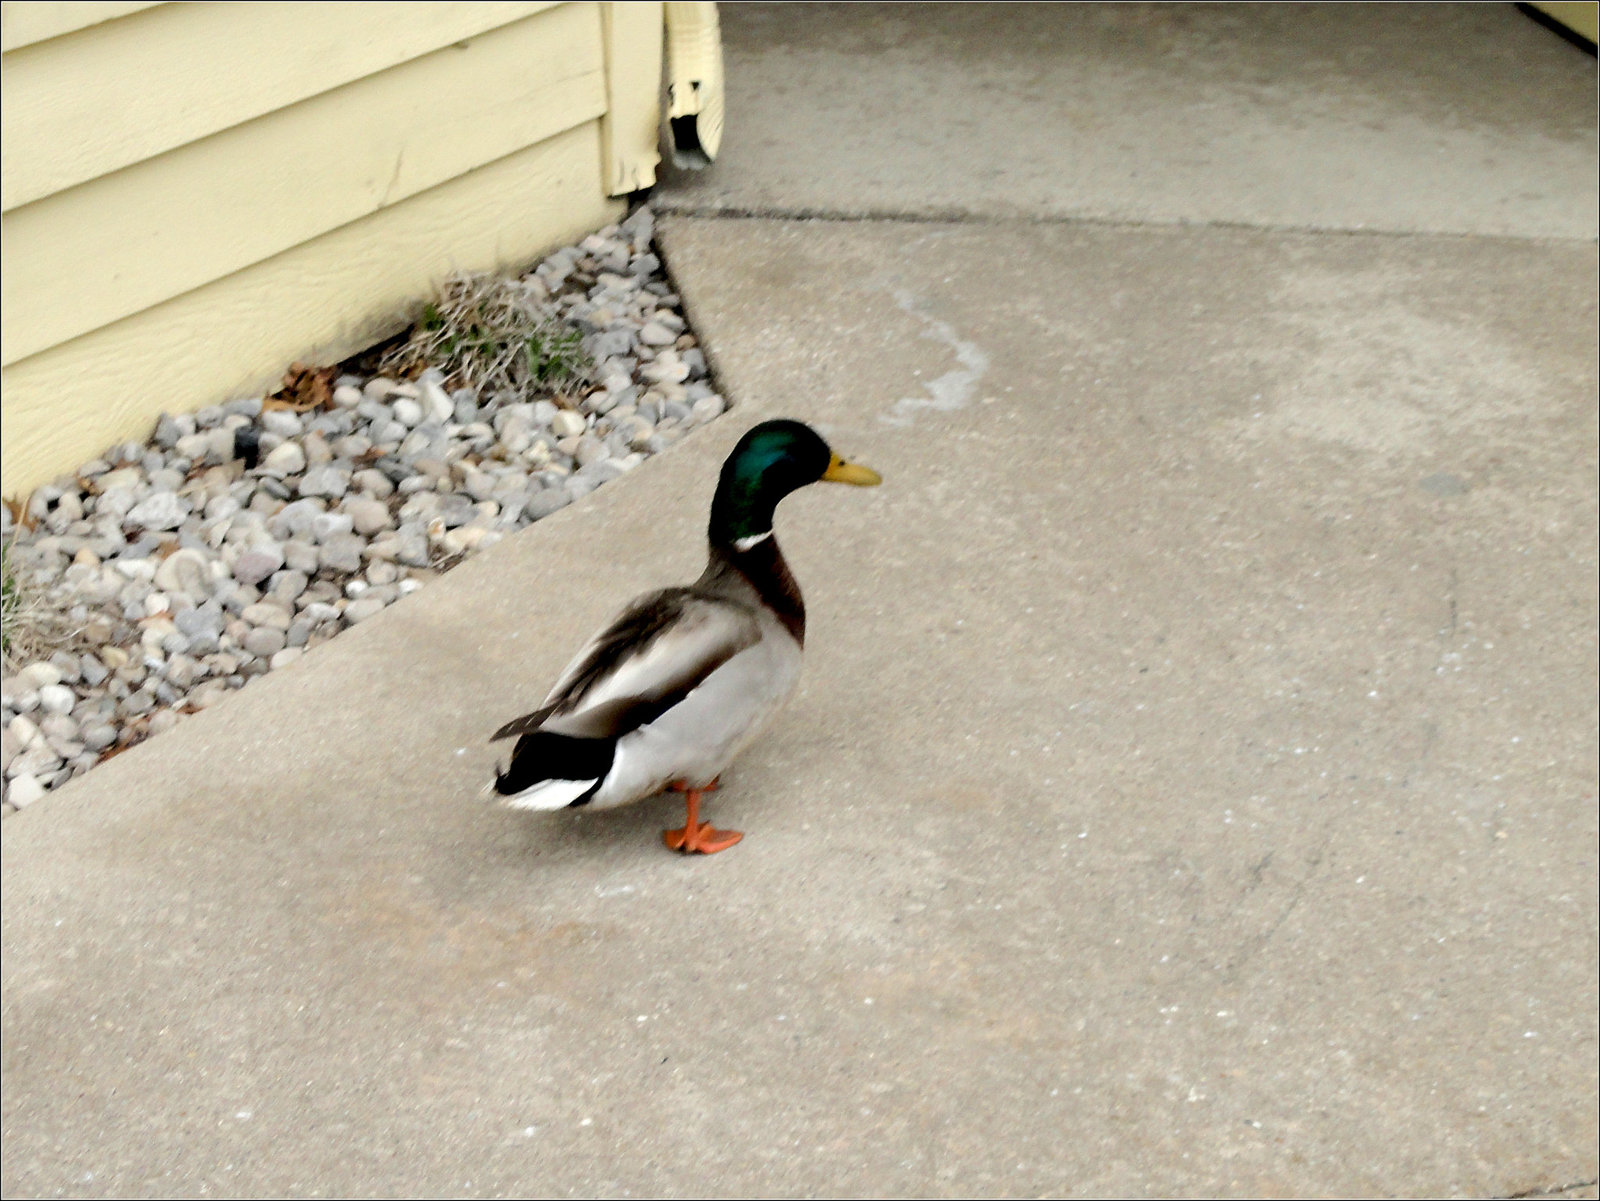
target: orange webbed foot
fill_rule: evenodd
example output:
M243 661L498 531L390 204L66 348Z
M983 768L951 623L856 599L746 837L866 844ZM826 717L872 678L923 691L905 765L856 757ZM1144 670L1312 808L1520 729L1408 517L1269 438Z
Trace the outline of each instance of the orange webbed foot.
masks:
M725 850L742 840L743 832L715 829L708 823L700 823L690 835L688 827L663 831L663 840L669 848L687 853L697 853L710 854Z
M701 793L715 790L717 783L714 779L709 785L698 789L688 788L680 783L672 785L673 790L686 793L686 822L684 827L663 832L664 843L668 848L688 853L710 854L725 850L739 842L743 837L743 832L728 830L717 830L708 823L698 822L698 804Z

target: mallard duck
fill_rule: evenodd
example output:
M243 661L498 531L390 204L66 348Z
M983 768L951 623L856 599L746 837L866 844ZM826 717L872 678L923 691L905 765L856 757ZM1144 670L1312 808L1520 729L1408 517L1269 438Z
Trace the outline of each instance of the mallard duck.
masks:
M501 727L490 741L517 737L508 768L497 771L491 789L510 807L540 810L585 806L610 809L671 789L685 794L686 825L663 833L667 847L689 853L715 853L736 844L743 833L717 830L697 817L701 795L714 789L722 770L777 712L798 682L805 627L803 598L771 531L775 506L789 493L820 480L871 487L882 482L876 471L843 461L813 429L795 420L774 420L757 425L743 436L723 465L710 513L708 565L696 582L639 596L581 650L562 674L540 708Z

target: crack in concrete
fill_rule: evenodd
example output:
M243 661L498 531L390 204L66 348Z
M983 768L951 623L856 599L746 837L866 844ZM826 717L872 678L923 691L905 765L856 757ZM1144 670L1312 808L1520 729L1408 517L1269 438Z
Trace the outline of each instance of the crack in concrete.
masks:
M1580 1189L1593 1188L1600 1184L1600 1179L1591 1178L1586 1180L1548 1187L1538 1187L1524 1191L1502 1195L1501 1201L1527 1201L1534 1198L1555 1197Z
M1324 826L1321 839L1308 859L1303 873L1292 889L1289 899L1266 929L1246 941L1224 967L1221 979L1224 983L1230 985L1236 982L1243 968L1271 942L1288 918L1299 905L1311 881L1321 866L1333 837L1333 827L1337 818L1331 816ZM1270 852L1251 872L1254 882L1246 892L1253 891L1261 882L1261 875L1273 856ZM1236 912L1243 900L1242 896L1229 913Z
M1400 230L1252 222L1221 219L1198 220L1096 216L1084 214L989 213L960 208L931 208L914 212L877 208L839 209L810 206L797 207L702 204L675 201L668 197L652 195L651 206L657 215L702 219L801 221L847 224L872 223L915 225L1007 225L1078 226L1113 229L1192 229L1378 238L1426 238L1481 242L1500 242L1563 245L1594 245L1595 239L1544 235L1437 230Z

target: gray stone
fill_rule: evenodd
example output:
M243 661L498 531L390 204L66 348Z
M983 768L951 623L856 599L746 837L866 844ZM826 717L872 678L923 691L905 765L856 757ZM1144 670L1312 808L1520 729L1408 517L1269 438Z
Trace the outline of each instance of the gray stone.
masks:
M118 736L114 726L105 722L98 722L83 727L81 734L83 744L87 750L94 752L102 751L113 744Z
M495 479L484 471L468 468L464 474L462 485L464 491L476 501L481 501L487 499L493 494L495 487Z
M599 360L628 354L633 347L634 335L628 328L618 328L608 329L584 338L584 346L592 358Z
M125 519L130 510L133 509L139 498L138 487L133 485L113 485L104 489L96 501L95 510L98 515L107 515L119 522Z
M386 585L395 582L399 577L399 569L391 562L377 561L369 564L365 573L367 581L373 585Z
M316 547L307 542L296 539L286 542L283 547L285 565L289 568L304 573L308 576L314 575L320 567L320 561Z
M39 723L40 732L54 745L57 741L77 739L79 729L77 721L68 713L47 713ZM71 756L63 754L63 758Z
M182 715L173 709L169 708L155 713L149 719L146 727L149 735L154 736L169 730L178 724Z
M153 439L156 443L165 449L171 450L185 433L175 419L164 412L159 418L154 432Z
M413 524L403 524L396 532L397 549L394 557L396 561L407 566L420 567L427 566L430 560L430 553L426 533L423 529Z
M405 438L408 428L400 422L388 417L384 417L373 421L368 428L368 436L376 447L394 446Z
M211 582L210 562L212 557L197 549L184 548L176 551L159 564L155 573L154 582L158 588L170 593L181 593L198 601L209 594Z
M212 443L210 433L194 433L178 439L175 449L178 454L192 461L202 461L210 454Z
M574 458L580 467L584 467L607 458L610 454L605 443L598 438L591 436L583 436L574 451Z
M478 511L476 503L468 496L455 493L449 493L438 496L437 516L441 518L447 528L454 528L473 520Z
M284 630L270 627L256 627L247 633L241 643L243 649L258 658L267 658L284 648L286 642Z
M330 463L333 458L332 451L324 437L319 433L313 432L307 434L302 442L308 466L318 466Z
M573 496L564 486L542 488L530 496L525 505L525 514L529 521L536 521L548 516L571 503Z
M275 543L263 541L255 544L239 554L235 561L232 572L234 579L243 584L254 586L267 579L284 565L285 560L283 550Z
M669 329L661 320L657 319L646 322L638 331L638 340L648 346L670 346L676 341L677 333Z
M264 601L247 607L241 615L242 619L256 627L265 627L286 631L291 622L291 614L279 605Z
M582 480L593 486L599 486L618 478L630 470L625 459L604 459L598 460L583 468L572 479Z
M367 468L354 473L352 477L352 485L364 493L381 500L393 494L396 486L385 473L374 468Z
M61 757L49 744L48 740L41 734L33 743L26 748L14 759L9 771L15 776L30 774L41 777L54 770L60 765Z
M172 491L164 490L154 492L127 512L126 519L128 523L152 530L167 530L176 528L191 511L191 505Z
M290 501L267 520L267 528L274 537L307 537L315 527L315 521L326 511L322 501L310 501Z
M121 704L121 708L124 713L131 716L138 716L148 712L155 707L156 701L153 688L147 685L131 692Z
M312 523L312 535L320 545L335 537L350 534L353 528L353 518L346 512L326 512L317 514Z
M342 497L349 488L350 472L333 464L326 464L308 469L300 481L299 490L301 496L306 497L317 496Z
M357 624L381 612L385 605L385 601L380 597L363 597L362 599L351 601L344 610L344 618L352 625Z
M696 401L693 405L691 411L692 420L697 424L711 420L721 415L725 408L725 404L720 396L712 395Z
M211 430L208 435L208 448L205 456L216 463L227 463L239 457L239 451L237 431L224 427Z
M319 601L306 606L301 617L315 626L319 626L339 619L341 612L336 605Z
M368 537L389 528L392 523L388 506L381 501L362 496L347 496L340 507L348 517L354 532Z
M360 571L365 540L355 534L347 533L332 536L320 546L318 554L321 567L326 570L346 573Z
M192 657L182 654L177 654L167 663L164 673L166 680L177 689L186 690L202 675L201 665Z
M294 569L286 569L274 574L270 581L268 590L271 595L285 602L292 602L305 591L308 585L308 574Z
M208 635L214 638L220 636L225 620L217 602L213 600L194 608L176 613L173 619L175 627L179 632L192 639Z
M186 483L184 472L167 467L161 467L149 472L148 478L151 488L159 491L178 492Z

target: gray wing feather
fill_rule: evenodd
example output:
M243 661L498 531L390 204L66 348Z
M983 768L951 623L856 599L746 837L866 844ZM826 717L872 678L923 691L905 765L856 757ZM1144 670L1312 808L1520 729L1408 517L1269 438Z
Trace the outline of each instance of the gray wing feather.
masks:
M540 709L501 728L496 739L541 729L583 737L617 736L646 723L685 696L726 661L760 640L761 626L754 610L730 599L705 597L687 588L673 588L642 596L591 640L567 668Z

